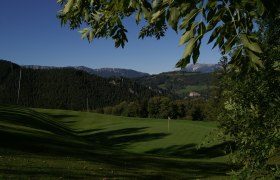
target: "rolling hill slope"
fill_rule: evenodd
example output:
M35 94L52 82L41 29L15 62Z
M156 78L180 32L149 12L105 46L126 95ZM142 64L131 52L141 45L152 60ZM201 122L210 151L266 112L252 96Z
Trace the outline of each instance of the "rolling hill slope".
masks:
M222 179L226 177L226 172L230 171L232 167L226 164L222 152L224 144L213 144L197 150L196 145L201 142L204 136L216 128L216 124L212 122L207 123L186 121L172 121L168 132L166 120L130 118L119 117L73 111L38 109L32 110L18 106L1 106L0 108L0 145L0 177L5 179L10 178L36 179L41 178L52 179L63 178L70 179L77 178L81 179L93 178L102 179L106 178L129 179L168 179L205 178Z

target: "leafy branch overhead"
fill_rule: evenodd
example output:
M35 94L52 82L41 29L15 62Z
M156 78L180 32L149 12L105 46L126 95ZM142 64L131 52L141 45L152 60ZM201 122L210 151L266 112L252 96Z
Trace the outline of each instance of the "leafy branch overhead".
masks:
M177 32L183 32L179 44L185 46L185 51L181 59L176 66L183 68L192 60L196 63L200 53L199 51L202 40L206 33L211 33L208 43L214 42L214 47L218 46L222 54L226 54L235 49L232 63L239 64L249 64L256 68L263 66L259 58L262 51L259 45L257 34L254 33L256 21L268 17L279 18L278 0L261 0L210 0L206 1L202 0L112 0L103 0L98 1L92 0L56 0L63 8L59 11L58 16L63 25L69 25L71 29L81 29L82 38L87 38L90 42L97 38L110 38L114 40L116 47L124 47L126 42L128 42L127 35L127 30L123 23L123 19L134 15L137 25L142 20L144 24L139 33L139 38L150 37L155 37L159 39L165 35L168 26Z

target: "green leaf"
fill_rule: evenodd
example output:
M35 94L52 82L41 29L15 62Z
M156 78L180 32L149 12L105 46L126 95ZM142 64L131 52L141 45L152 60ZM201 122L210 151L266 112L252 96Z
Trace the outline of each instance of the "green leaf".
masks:
M220 34L217 39L213 47L211 48L214 49L218 44L220 48L221 46L222 48L222 46L224 43L224 36L221 34ZM223 53L223 52L222 51L222 53Z
M140 9L135 15L135 17L137 25L138 25L141 19L142 15L142 11Z
M260 16L262 16L264 14L265 10L264 4L260 1L262 0L257 0L257 11Z
M185 51L183 55L183 58L181 59L183 59L191 55L195 46L195 44L199 38L199 36L198 36L194 38L191 38L188 42L188 44L186 46Z
M177 61L176 68L185 68L187 65L188 64L190 63L190 58L191 58L189 55L188 57L180 59L178 63Z
M95 32L91 31L89 32L88 33L88 41L91 42L92 42L92 41L94 37L94 33Z
M243 45L247 48L254 52L261 53L262 53L262 51L258 43L257 43L250 41L250 40L246 34L242 33L241 35L240 33L240 40Z
M165 10L162 10L158 11L152 15L151 23L156 23L154 22L158 21L159 17L165 12Z
M207 31L211 31L214 27L215 28L218 23L221 22L222 19L227 10L226 8L222 8L214 15L213 16L210 20L210 18L209 16L210 21L209 19L209 21L207 20L209 22L207 27Z
M193 9L190 13L186 15L182 22L180 26L180 30L181 29L187 28L192 21L193 21L200 11L199 9Z
M242 49L241 48L237 48L239 49L235 50L231 58L231 63L236 63L237 61L238 60L239 60L242 54Z
M221 27L220 26L216 28L215 28L210 37L208 43L209 45L212 41L213 43L213 40L217 38L219 34Z
M87 37L88 31L91 29L89 28L85 28L79 31L81 33L82 37L80 38L85 39L83 38Z
M201 42L199 42L194 49L192 57L194 65L195 64L196 64L198 60L200 53L200 48Z
M130 0L129 5L129 7L133 8L137 8L138 2L135 0Z
M258 17L258 13L255 11L250 11L249 14L251 17L256 18Z
M180 45L180 46L184 44L192 38L194 37L196 28L198 24L196 21L195 24L194 22L190 30L185 32L181 37L179 45Z
M189 12L192 5L190 2L184 2L180 4L179 3L179 7L181 16L187 15L185 14Z
M204 23L202 22L200 22L199 25L198 32L200 35L204 35L206 32L206 28Z
M273 64L273 66L272 66L274 70L279 71L280 71L280 62L279 61L275 61Z
M215 10L214 9L210 9L207 15L207 18L206 19L208 23L212 18L213 20L213 18L215 14Z
M68 0L68 1L64 8L63 13L65 13L65 14L69 12L74 3L74 0Z
M259 56L258 56L253 52L249 50L246 51L248 56L252 63L262 68L264 68L264 66Z
M227 40L227 41L224 46L224 49L225 53L228 53L232 48L236 41L237 36L236 35L231 37Z
M214 8L217 4L218 1L216 0L208 0L206 7L209 8Z
M83 11L84 15L84 19L87 23L89 20L89 12L85 9Z
M152 0L153 7L157 6L157 0Z
M144 18L148 20L149 19L150 19L151 14L149 10L145 8L143 8L143 10Z
M114 36L118 28L118 26L115 26L111 29L110 34L111 37Z
M171 7L173 8L170 8L169 13L168 22L174 31L175 30L177 33L177 28L180 15L180 11L175 7Z

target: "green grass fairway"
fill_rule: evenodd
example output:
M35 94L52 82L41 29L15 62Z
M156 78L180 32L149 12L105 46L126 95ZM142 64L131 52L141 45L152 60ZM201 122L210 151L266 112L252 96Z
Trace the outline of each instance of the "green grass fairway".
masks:
M68 179L169 179L223 179L227 178L226 173L230 172L232 168L227 162L227 159L223 152L226 143L221 142L197 149L197 145L201 143L205 136L216 129L217 124L214 122L198 122L178 120L170 120L168 129L168 120L131 118L111 116L91 113L61 110L31 109L15 106L0 106L0 179L18 178L35 179L55 179L59 178Z

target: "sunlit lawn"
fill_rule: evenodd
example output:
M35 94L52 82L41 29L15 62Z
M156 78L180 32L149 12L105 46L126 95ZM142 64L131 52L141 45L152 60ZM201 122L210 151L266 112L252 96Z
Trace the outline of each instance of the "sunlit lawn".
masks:
M196 122L185 120L170 120L168 129L168 121L160 119L150 119L132 118L111 116L92 113L60 110L34 109L35 111L25 108L13 106L9 107L0 105L0 177L6 178L29 177L49 179L58 178L95 178L100 179L105 178L128 179L152 179L157 178L164 179L192 179L203 178L222 179L226 178L226 173L230 172L232 168L227 162L227 158L224 154L225 143L219 141L197 150L197 145L199 145L209 133L216 130L217 123L213 122Z

